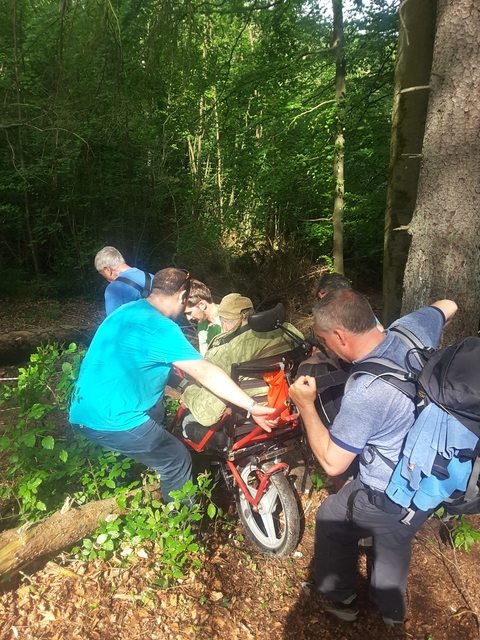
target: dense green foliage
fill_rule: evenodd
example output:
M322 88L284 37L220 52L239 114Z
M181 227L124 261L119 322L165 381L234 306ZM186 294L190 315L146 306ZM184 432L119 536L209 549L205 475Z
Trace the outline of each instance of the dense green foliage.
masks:
M332 166L335 125L334 83L335 63L330 49L332 28L329 4L297 0L209 3L193 0L176 4L168 0L93 0L31 3L27 0L12 0L0 6L0 96L2 104L0 172L0 269L5 275L2 293L17 289L18 272L36 277L37 287L45 294L45 276L54 276L57 292L89 290L94 279L92 256L104 243L120 247L129 263L154 270L171 264L190 267L200 278L222 273L226 283L235 283L235 273L254 274L276 254L300 253L314 261L331 251ZM379 0L345 17L347 75L345 259L349 272L380 268L388 160L396 23L394 8Z
M184 577L186 569L201 569L203 565L197 554L203 549L197 542L200 523L206 515L211 519L224 513L210 501L212 493L212 482L209 474L203 474L198 476L196 485L189 480L181 491L172 492L173 501L167 504L161 503L153 498L152 493L138 491L133 500L128 503L125 496L120 495L118 499L119 506L127 513L117 517L109 517L101 522L93 537L84 539L81 546L72 548L72 553L84 560L92 560L98 557L109 559L115 554L123 558L125 562L136 555L152 559L159 574L154 581L154 586L164 588L171 586L174 581Z
M197 556L200 548L195 540L202 521L224 515L212 501L213 484L209 474L200 474L195 485L190 481L179 491L171 492L172 502L165 504L156 499L151 485L159 479L154 472L117 453L107 451L82 437L66 424L66 408L78 370L81 354L72 343L66 350L59 349L56 345L38 348L28 365L20 370L17 385L0 387L0 405L4 416L0 441L0 464L2 481L0 487L0 529L37 521L69 504L82 505L88 502L116 496L122 515L110 516L102 522L92 538L86 538L72 552L86 561L98 557L109 558L116 553L125 563L133 556L151 557L159 571L157 586L164 587L183 575L186 568L199 568L201 563ZM133 496L127 497L127 491L134 489Z
M131 465L131 461L123 459L117 462L117 454L110 453L76 435L69 425L65 432L67 403L79 368L81 353L73 343L64 351L55 346L39 347L27 366L20 369L18 383L12 386L3 385L0 389L0 402L3 416L2 435L0 439L0 460L2 471L2 480L0 492L0 507L2 514L17 518L22 522L35 521L60 508L68 495L81 503L110 496L116 487L115 478L124 478Z

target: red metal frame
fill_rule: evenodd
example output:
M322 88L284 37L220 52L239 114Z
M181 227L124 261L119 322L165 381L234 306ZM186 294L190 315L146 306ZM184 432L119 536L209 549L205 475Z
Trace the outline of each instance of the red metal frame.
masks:
M207 443L222 426L225 421L231 414L231 409L227 408L219 421L207 429L204 437L198 444L187 438L175 434L175 437L198 453L202 453L204 450ZM181 405L175 417L170 425L169 424L168 430L172 433L175 427L186 409Z
M245 484L233 462L226 460L226 462L231 472L247 500L251 505L254 511L258 512L258 506L269 483L270 478L272 475L281 471L287 476L289 469L289 465L283 461L273 465L265 472L260 469L256 470L257 475L261 477L260 484L257 490L255 498L252 497L248 488Z
M260 442L271 438L271 433L264 431L262 427L257 426L243 438L232 445L232 451L236 451L242 448L246 445L252 443ZM278 429L290 425L291 430L293 430L299 425L297 413L279 421L279 423L272 429ZM284 411L285 407L281 406L279 409L280 413Z
M265 472L260 469L257 470L257 474L261 480L254 499L251 495L235 465L231 460L224 459L237 484L254 511L258 512L258 506L269 484L270 476L281 471L287 476L289 469L288 463L280 462L273 465ZM231 409L227 408L221 419L217 423L206 430L205 437L198 444L188 439L181 436L175 436L190 448L199 453L203 452L208 442L223 425L226 419L230 417L231 413ZM272 433L264 431L259 425L243 438L233 444L232 451L236 451L244 447L249 444L265 441L272 437ZM292 431L299 427L299 421L296 413L279 420L280 421L273 429L284 428L289 425ZM172 432L186 410L181 406L169 427L169 431ZM270 419L275 420L285 409L285 405L282 405L272 414Z
M252 497L249 490L236 467L235 462L220 454L226 464L237 484L254 511L258 512L258 506L269 484L271 475L282 471L287 476L290 467L284 462L279 462L273 465L266 471L259 468L255 471L259 480L259 485L255 497ZM204 452L206 446L211 439L223 426L226 420L232 416L232 409L227 408L219 421L207 429L205 435L198 444L189 439L175 434L177 438L194 451L198 453ZM254 444L264 442L272 438L273 433L264 431L261 426L256 426L242 438L231 446L230 452L235 452ZM300 427L300 421L297 412L280 419L289 401L276 408L276 409L268 418L272 420L280 418L272 431L281 429L293 432ZM185 411L185 408L181 406L168 429L172 433Z

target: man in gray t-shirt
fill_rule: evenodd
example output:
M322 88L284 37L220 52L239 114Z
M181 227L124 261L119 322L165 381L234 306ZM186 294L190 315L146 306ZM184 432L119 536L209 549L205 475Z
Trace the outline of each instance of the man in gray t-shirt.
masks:
M406 610L405 594L411 551L411 540L430 513L417 511L409 527L401 521L407 512L388 499L384 492L392 473L391 469L374 450L395 463L399 458L404 438L414 421L414 403L397 389L379 379L360 374L343 398L340 411L329 431L322 423L314 407L316 395L315 378L300 376L289 391L302 416L313 452L328 475L337 475L343 472L357 455L361 455L359 478L325 500L318 510L315 537L315 561L316 595L321 608L346 621L354 621L359 611L355 603L355 581L359 538L372 536L374 540L374 562L369 593L387 625L396 628L402 626ZM382 358L401 368L405 368L408 348L392 331L378 331L372 309L365 298L353 290L341 290L329 294L320 300L314 309L316 331L330 349L345 361L356 363L368 358ZM408 328L427 346L436 347L444 325L456 312L456 304L448 300L442 300L404 317L395 323Z

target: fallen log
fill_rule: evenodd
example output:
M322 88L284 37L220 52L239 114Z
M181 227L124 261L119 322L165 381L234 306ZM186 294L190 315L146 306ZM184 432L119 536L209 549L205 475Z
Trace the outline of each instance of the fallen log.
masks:
M118 508L117 497L96 501L78 507L73 507L68 503L59 511L36 523L29 523L16 530L9 530L0 534L0 576L8 579L13 573L41 556L56 552L79 541L93 532L98 528L100 522L112 514L121 514L126 512ZM155 483L148 488L148 492L159 491L159 484ZM137 493L138 489L134 489L125 494L127 498L131 498Z
M31 330L15 331L4 333L0 333L0 365L12 365L21 363L27 361L31 353L35 352L38 346L55 343L62 344L67 344L74 342L85 344L89 344L98 327L98 324L84 325L86 326L76 327L65 325Z

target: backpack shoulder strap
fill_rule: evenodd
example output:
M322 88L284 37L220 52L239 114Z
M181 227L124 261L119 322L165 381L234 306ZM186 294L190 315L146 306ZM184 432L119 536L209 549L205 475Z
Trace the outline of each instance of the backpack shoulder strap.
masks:
M129 278L122 276L117 277L116 280L124 283L136 289L140 293L142 298L147 298L151 291L151 277L149 271L144 271L145 279L145 283L143 287L134 281Z
M367 387L375 380L379 378L397 389L403 393L413 401L417 395L416 376L412 373L400 368L394 366L390 361L379 358L372 358L354 365L345 386L345 393L350 389L356 377L360 375L367 374L373 378L367 383Z
M401 325L395 325L389 329L394 332L407 346L420 349L424 349L425 345L419 340L415 334L405 327Z
M465 494L464 501L468 502L472 501L478 494L478 485L477 485L480 474L480 456L475 459L473 466L472 471Z
M414 370L417 377L423 367L430 357L435 351L434 347L429 347L423 344L417 336L407 328L400 325L395 325L389 330L391 331L410 348L406 358L406 366ZM419 370L414 369L409 363L409 357L410 355L415 357L420 366Z
M142 293L142 298L147 298L151 292L152 286L151 277L150 272L146 271L144 272L145 276L145 280L144 289Z

